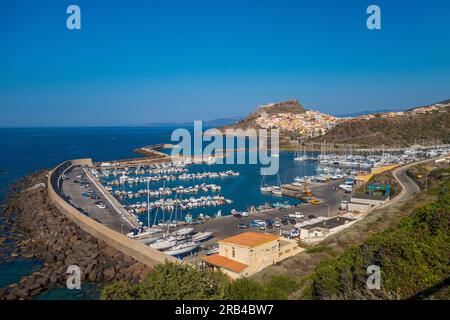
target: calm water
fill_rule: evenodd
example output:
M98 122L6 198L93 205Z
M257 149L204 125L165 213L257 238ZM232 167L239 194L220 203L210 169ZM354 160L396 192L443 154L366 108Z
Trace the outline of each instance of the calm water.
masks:
M106 161L118 159L140 157L131 150L147 145L170 142L170 137L173 127L104 127L102 128L38 128L16 129L0 129L0 201L4 201L9 186L13 181L35 171L45 168L51 168L68 159L72 159L88 157L96 161ZM207 209L197 209L193 214L203 213L215 214L220 208L225 215L233 208L243 210L249 206L288 200L293 203L292 199L264 195L260 192L259 187L261 182L260 169L258 165L196 165L188 167L190 172L217 171L235 170L240 172L240 177L232 177L183 182L177 181L171 182L172 186L179 185L193 185L203 183L214 183L222 186L221 194L235 202L231 205ZM40 266L41 262L36 260L18 259L1 259L0 264L0 287L15 282L23 275L31 273ZM314 171L314 163L300 164L294 163L292 152L280 152L280 177L282 183L292 180L295 175L312 175ZM87 286L82 292L75 292L64 289L53 290L40 297L47 299L81 299L98 297L98 288ZM276 177L268 177L265 182L269 184L276 184ZM159 188L163 184L154 184L152 188ZM184 196L201 196L201 194ZM140 185L137 189L146 188Z

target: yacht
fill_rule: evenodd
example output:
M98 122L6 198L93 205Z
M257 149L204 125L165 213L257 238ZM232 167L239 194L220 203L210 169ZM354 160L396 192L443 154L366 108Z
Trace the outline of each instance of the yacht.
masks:
M212 236L213 233L211 232L201 232L194 234L192 237L192 241L196 242L200 242L204 241L208 239Z
M176 237L177 236L185 236L193 232L194 230L194 228L184 228L177 230L171 233L171 235Z
M176 256L185 254L190 252L200 247L200 243L196 242L187 242L179 244L178 244L163 252L165 253L172 256Z
M161 251L166 250L175 246L176 244L177 246L177 240L174 238L171 237L167 239L162 239L154 243L149 245L151 248L156 249Z

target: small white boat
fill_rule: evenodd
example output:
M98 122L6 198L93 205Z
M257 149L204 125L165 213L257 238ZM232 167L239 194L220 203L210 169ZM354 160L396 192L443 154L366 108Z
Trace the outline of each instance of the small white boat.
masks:
M159 240L160 240L164 239L160 236L158 237L153 237L138 239L138 241L147 245L149 245Z
M172 238L166 240L164 239L162 239L159 241L154 242L156 243L150 244L150 246L151 248L163 251L173 247L176 245L177 245L177 240Z
M194 228L183 228L178 230L177 230L171 233L172 236L184 236L189 234L193 232L194 230Z
M211 232L201 232L194 234L192 237L192 241L197 242L205 241L211 237L213 233Z
M280 187L273 187L272 192L272 194L277 195L282 195L282 192Z
M185 254L199 248L200 244L201 243L195 242L186 242L174 246L168 250L164 251L164 253L165 253L172 256L176 256L180 255Z
M127 234L128 237L132 239L139 240L143 238L146 238L152 235L159 233L163 232L162 231L160 228L156 228L152 227L153 228L147 228L135 229L131 232Z
M206 252L206 254L207 256L215 254L219 252L219 248L220 247L216 246Z

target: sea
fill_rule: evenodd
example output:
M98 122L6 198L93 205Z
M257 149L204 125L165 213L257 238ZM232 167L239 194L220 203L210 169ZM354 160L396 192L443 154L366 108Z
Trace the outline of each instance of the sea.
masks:
M17 180L33 172L44 169L50 169L68 159L86 158L106 162L121 159L137 158L142 156L132 151L143 146L164 143L171 143L171 133L178 128L166 126L148 126L146 127L114 127L52 128L0 128L0 202L5 203L9 190L9 186ZM204 183L221 185L222 189L220 194L234 203L221 207L204 208L192 210L193 217L203 213L212 216L222 209L223 215L230 214L231 209L245 210L254 205L261 205L266 203L283 202L296 203L294 199L263 194L259 188L262 181L261 166L257 164L197 164L188 167L189 173L200 172L216 172L232 170L241 175L201 181L171 182L170 187L181 185L186 186ZM42 261L34 259L12 258L8 254L15 243L8 243L1 247L0 260L0 288L19 281L22 276L32 273L40 268ZM279 175L266 176L263 183L272 184L291 182L295 176L315 175L315 162L294 162L294 151L281 151L279 155ZM59 288L42 293L37 299L99 299L100 288L92 284L84 284L81 290L71 290ZM7 238L6 230L0 230L0 237ZM151 189L162 187L162 183L151 185ZM146 186L135 186L134 188L142 189ZM186 196L199 197L195 194ZM141 221L146 222L146 215ZM191 132L193 128L185 127Z

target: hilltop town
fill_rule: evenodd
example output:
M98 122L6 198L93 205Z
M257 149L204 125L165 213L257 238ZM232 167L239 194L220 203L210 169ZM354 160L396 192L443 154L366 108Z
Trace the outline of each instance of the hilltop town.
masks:
M233 128L250 129L280 129L281 145L286 146L294 145L301 141L322 141L324 136L329 141L340 143L349 143L390 144L402 144L419 139L435 139L435 135L430 130L430 125L421 129L421 124L432 122L437 123L433 128L439 133L441 138L448 138L447 130L448 126L447 118L449 114L450 102L449 100L434 104L410 109L403 111L393 111L363 115L355 117L347 117L343 118L323 113L319 111L305 109L298 100L289 100L270 104L260 106L246 118L233 125L227 126L221 129ZM407 139L400 134L396 135L403 140L398 142L397 137L391 135L389 141L373 140L373 136L384 136L383 130L390 128L406 127L403 132L407 133ZM367 135L371 136L366 140L360 140ZM411 128L417 128L415 132L409 132ZM342 136L345 136L345 141L341 141Z

